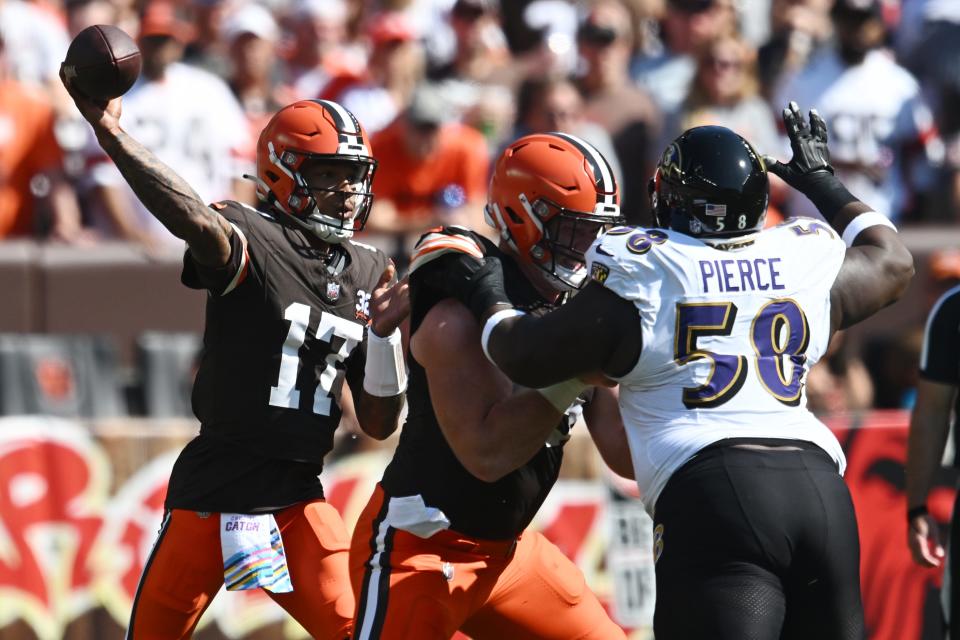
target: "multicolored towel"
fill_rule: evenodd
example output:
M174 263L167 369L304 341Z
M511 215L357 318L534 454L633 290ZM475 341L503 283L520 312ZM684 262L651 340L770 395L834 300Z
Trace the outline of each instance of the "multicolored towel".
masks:
M290 579L282 541L276 521L272 514L253 515L221 513L220 525L221 547L224 566L224 582L227 590L243 590L263 588L274 593L286 593L294 590Z

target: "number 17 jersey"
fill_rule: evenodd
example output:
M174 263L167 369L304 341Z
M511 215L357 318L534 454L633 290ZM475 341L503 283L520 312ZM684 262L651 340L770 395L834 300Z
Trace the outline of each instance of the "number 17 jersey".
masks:
M807 371L826 351L830 336L830 291L845 256L845 244L827 224L813 219L796 219L748 237L710 243L670 230L616 227L597 240L588 253L590 278L635 305L641 320L643 349L634 367L619 380L620 406L630 445L637 480L646 509L652 514L656 500L672 473L704 447L727 438L795 439L812 442L828 452L842 473L846 461L835 437L806 407L804 384Z
M200 436L187 445L175 465L168 488L167 507L203 511L248 513L282 508L298 502L323 496L318 477L341 416L340 397L344 380L358 394L362 384L370 296L389 260L381 251L351 240L333 247L327 256L303 232L265 210L258 210L229 201L214 206L232 226L230 261L221 269L200 266L187 252L182 279L187 286L208 289L204 343L192 396L194 412L201 423Z

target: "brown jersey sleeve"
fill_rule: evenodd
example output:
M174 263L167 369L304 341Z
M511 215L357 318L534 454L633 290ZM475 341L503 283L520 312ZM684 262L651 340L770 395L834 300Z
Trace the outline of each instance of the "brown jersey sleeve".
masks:
M243 229L246 225L240 205L230 201L212 204L211 207L226 218L230 223L233 229L230 239L231 249L230 257L224 267L214 268L202 265L194 259L188 248L184 255L184 264L180 280L185 286L195 289L206 289L216 296L225 295L241 284L249 274L251 266L251 260L246 234Z

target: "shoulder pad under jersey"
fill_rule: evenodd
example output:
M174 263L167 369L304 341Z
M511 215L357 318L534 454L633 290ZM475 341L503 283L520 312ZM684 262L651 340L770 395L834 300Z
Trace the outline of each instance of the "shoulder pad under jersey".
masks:
M454 253L463 253L479 259L483 258L485 254L484 248L467 228L459 227L437 227L422 235L415 246L411 257L409 270L411 274L421 267L442 256Z

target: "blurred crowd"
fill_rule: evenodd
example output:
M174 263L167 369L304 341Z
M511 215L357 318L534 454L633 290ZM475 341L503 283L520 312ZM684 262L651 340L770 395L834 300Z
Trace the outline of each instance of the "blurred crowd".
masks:
M92 245L103 239L123 239L160 251L175 241L140 205L95 143L58 82L58 68L72 36L91 24L114 24L136 37L144 58L141 78L124 99L124 127L189 181L204 199L254 201L254 188L242 175L250 173L257 134L276 108L298 98L336 99L355 113L371 135L380 166L374 187L377 201L368 230L398 237L396 251L402 256L403 238L443 221L482 225L482 206L491 158L513 137L530 132L564 129L591 142L609 158L620 179L625 212L633 222L647 223L647 181L664 144L690 125L723 124L751 140L761 153L788 157L777 114L789 99L819 110L829 122L833 163L856 195L901 224L953 221L960 207L960 2L949 0L515 0L0 0L0 238L29 237ZM778 184L773 184L771 224L786 215L811 214L810 203Z
M790 157L778 114L789 99L819 110L828 123L833 164L850 191L902 226L920 223L951 224L960 217L960 0L275 0L0 0L0 239L30 238L93 247L104 241L132 241L150 252L179 251L183 246L148 214L99 147L58 81L59 67L72 37L91 24L115 24L136 38L143 56L142 76L124 98L122 125L188 181L205 200L256 201L250 180L258 132L278 107L300 98L332 98L352 111L368 131L379 167L374 184L376 201L365 232L386 242L401 267L412 238L436 224L462 223L480 230L491 159L513 138L530 132L562 130L587 139L609 159L619 179L624 212L632 223L649 224L647 183L664 145L686 128L706 124L727 125L751 141L762 154ZM898 407L910 403L898 390L874 389L863 363L837 342L834 357L809 380L812 406L856 408L875 405L878 395ZM770 225L787 216L811 214L811 204L772 177ZM871 374L885 366L904 372L896 350L912 348L904 339L869 363ZM947 267L950 283L960 276L960 263Z

